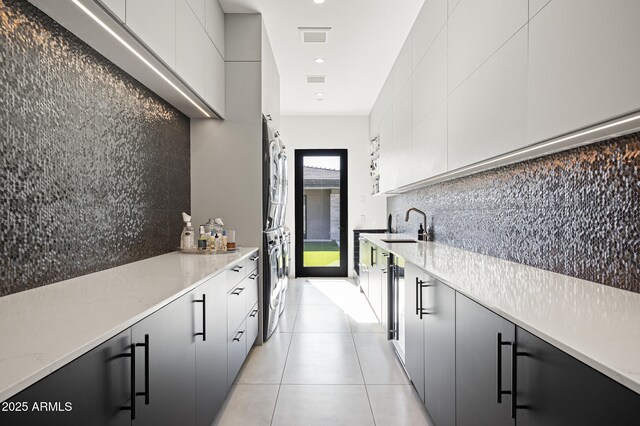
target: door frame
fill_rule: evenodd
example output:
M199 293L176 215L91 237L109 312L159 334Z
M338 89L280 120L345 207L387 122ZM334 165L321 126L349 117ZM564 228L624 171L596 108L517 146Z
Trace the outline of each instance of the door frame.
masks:
M348 271L348 149L296 149L294 153L295 159L294 183L295 187L294 207L295 215L295 271L296 277L348 277ZM336 156L340 158L340 267L305 267L303 257L304 253L303 216L302 204L304 200L303 193L303 158L309 156Z

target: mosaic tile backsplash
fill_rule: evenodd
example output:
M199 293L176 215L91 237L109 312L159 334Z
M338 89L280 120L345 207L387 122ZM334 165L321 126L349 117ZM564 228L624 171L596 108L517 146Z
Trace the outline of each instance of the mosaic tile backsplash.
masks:
M189 119L26 1L0 0L0 212L0 296L6 295L172 251L177 247L182 226L180 212L190 210L190 140Z
M640 132L567 151L423 188L387 199L387 211L393 215L394 230L416 234L421 219L420 215L412 215L408 223L403 222L407 208L418 207L434 219L435 241L452 246L640 293Z

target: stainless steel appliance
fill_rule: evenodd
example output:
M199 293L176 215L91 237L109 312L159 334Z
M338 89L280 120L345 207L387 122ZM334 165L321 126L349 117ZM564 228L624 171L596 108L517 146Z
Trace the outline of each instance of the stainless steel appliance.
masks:
M387 287L388 291L387 298L388 303L387 322L387 339L392 341L395 350L400 360L404 363L405 359L405 308L404 303L405 297L404 293L405 289L405 260L402 258L390 253L388 257L388 283Z
M263 264L263 341L267 340L277 328L279 318L284 310L285 305L286 291L288 286L289 232L284 226L287 201L287 157L284 145L280 139L279 133L268 116L263 117L263 214L264 219L263 228L263 251L265 260Z

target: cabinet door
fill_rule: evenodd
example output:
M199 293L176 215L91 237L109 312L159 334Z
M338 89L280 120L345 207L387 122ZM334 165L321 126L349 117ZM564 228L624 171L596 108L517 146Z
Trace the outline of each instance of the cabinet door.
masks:
M26 403L27 411L0 411L0 424L5 425L103 425L118 426L131 425L131 412L121 408L130 405L131 374L130 369L131 358L122 355L130 354L131 335L128 329L61 368L8 400L8 404ZM57 411L37 410L42 405L58 404Z
M640 85L637 80L640 69L640 51L633 42L640 39L640 27L636 21L640 13L640 2L631 0L610 2L595 0L564 0L550 2L529 22L528 77L528 142L534 143L607 120L637 110L640 105ZM591 22L599 22L595 27Z
M515 424L511 414L511 395L503 395L499 404L497 395L500 390L509 390L511 376L510 349L506 346L498 346L498 333L500 333L503 341L514 342L516 326L459 293L456 293L456 422L457 426L474 425L511 426ZM498 381L499 373L497 364L501 364L501 382ZM502 363L497 361L500 353Z
M176 0L131 0L126 2L126 25L152 50L170 67L175 70L176 64Z
M206 31L218 50L224 59L225 51L225 36L224 32L225 28L225 21L224 12L218 0L205 0L205 24Z
M126 11L126 7L125 0L101 0L101 2L123 22L125 21Z
M225 66L223 58L216 48L211 40L205 40L206 50L205 77L205 92L204 97L208 104L219 114L224 117L225 113Z
M640 417L640 396L634 392L551 345L522 329L517 328L517 352L521 355L517 356L517 405L528 407L517 409L517 425L567 426L572 425L626 425L637 424Z
M135 344L145 343L145 334L149 336L149 348L138 347L136 357L136 387L138 391L147 391L149 403L145 403L145 397L137 397L137 416L132 426L147 425L195 425L195 328L193 294L187 293L136 324L132 328L132 339ZM148 350L148 365L145 365L145 350ZM145 379L149 387L145 389Z
M456 418L455 403L456 394L455 381L456 376L455 363L456 348L455 343L455 328L456 314L455 310L456 294L454 290L438 281L433 279L427 280L428 286L424 288L422 294L424 314L424 397L425 405L435 423L440 426L455 425Z
M204 283L194 291L196 333L205 333L196 337L196 351L195 355L196 369L196 426L210 426L225 399L227 392L227 352L226 348L227 334L226 323L227 319L226 292L226 274L223 272ZM196 302L204 298L204 302ZM205 315L203 319L202 311Z
M176 33L175 37L176 55L176 63L175 70L184 81L197 93L202 97L205 97L205 81L207 48L210 41L203 28L188 4L186 0L176 0Z
M410 263L406 263L405 270L405 283L407 287L404 292L405 296L405 331L406 335L405 346L405 366L409 376L420 397L424 402L424 361L425 357L424 350L424 338L423 325L424 321L420 318L419 311L419 305L420 283L423 279L423 271L416 266Z
M228 352L228 367L227 390L230 389L247 355L247 323L245 319L240 325L236 331L229 335L227 342L226 348Z

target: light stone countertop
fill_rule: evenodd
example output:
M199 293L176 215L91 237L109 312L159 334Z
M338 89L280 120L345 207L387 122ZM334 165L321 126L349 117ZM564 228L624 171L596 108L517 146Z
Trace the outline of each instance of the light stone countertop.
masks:
M422 268L429 274L508 320L553 345L636 392L640 394L640 294L484 255L432 242L404 243L384 243L382 239L416 238L408 235L392 234L360 234L362 238Z
M232 264L247 257L259 249L246 247L235 253L208 255L184 254L175 252L159 256L6 296L0 298L0 401L4 401L59 368L111 338L226 269Z

